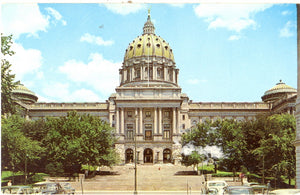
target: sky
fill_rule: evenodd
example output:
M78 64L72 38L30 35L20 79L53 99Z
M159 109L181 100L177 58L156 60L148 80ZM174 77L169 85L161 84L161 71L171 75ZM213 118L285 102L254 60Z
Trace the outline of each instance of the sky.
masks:
M34 92L39 98L38 102L105 102L119 84L119 73L127 47L136 37L141 35L143 31L143 26L147 19L148 9L151 9L151 19L155 27L155 33L168 42L173 51L176 65L179 70L179 85L193 102L259 102L265 91L273 87L281 80L290 86L297 88L297 57L296 4L211 4L205 3L199 4L189 3L185 4L171 3L146 4L86 3L79 4L71 3L3 3L1 7L1 34L6 35L13 35L13 44L11 48L16 54L8 58L12 65L12 72L21 83Z

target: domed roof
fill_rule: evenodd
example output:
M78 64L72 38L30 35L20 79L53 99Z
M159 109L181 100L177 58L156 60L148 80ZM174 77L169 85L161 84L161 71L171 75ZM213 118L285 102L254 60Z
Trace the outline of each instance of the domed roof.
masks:
M150 12L148 12L148 18L143 28L143 34L135 39L131 42L126 50L124 58L124 61L126 61L133 58L137 58L147 56L158 57L162 57L173 61L174 63L174 58L172 50L168 43L163 39L155 34L155 28L151 20L150 16Z
M273 101L281 97L283 95L281 94L292 93L297 93L297 90L294 88L286 84L280 80L280 82L275 85L275 86L270 89L266 91L262 97L262 100L266 102L267 101Z
M34 92L33 92L27 88L22 84L20 84L16 86L12 91L13 96L14 96L20 100L25 102L26 103L33 103L37 102L38 97L36 96Z

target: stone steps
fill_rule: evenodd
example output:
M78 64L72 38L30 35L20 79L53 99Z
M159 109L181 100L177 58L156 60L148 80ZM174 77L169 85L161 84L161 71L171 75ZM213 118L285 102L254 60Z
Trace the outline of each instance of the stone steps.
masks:
M187 182L189 187L195 191L200 191L202 187L201 180L202 176L196 175L175 175L180 171L192 171L191 167L178 166L170 165L137 165L137 184L138 190L145 191L185 191L187 188ZM89 179L85 179L82 183L84 190L93 191L134 191L134 165L126 165L124 166L116 166L111 169L106 167L101 168L101 171L107 171L115 173L115 175L98 175L93 178ZM81 191L81 182L72 182L72 186L79 192Z

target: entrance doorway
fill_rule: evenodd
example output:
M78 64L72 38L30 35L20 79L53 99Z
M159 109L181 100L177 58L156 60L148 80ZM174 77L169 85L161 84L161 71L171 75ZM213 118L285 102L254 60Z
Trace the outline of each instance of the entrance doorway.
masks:
M171 150L169 149L165 149L163 152L163 163L171 163Z
M126 163L132 163L133 161L133 150L131 149L127 149L126 152Z
M144 150L144 163L153 163L153 153L152 149L148 148Z

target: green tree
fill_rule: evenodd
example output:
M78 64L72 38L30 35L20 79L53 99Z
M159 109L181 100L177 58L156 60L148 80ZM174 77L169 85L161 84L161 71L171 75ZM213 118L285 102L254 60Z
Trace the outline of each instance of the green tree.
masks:
M195 169L196 167L198 172L198 165L205 160L205 155L201 154L200 154L196 151L191 151L193 152L189 155L184 155L183 153L181 162L186 166L193 166L195 171Z
M291 178L295 177L295 167L296 163L295 154L295 148L293 144L296 134L296 123L294 115L284 114L274 114L276 115L269 116L263 121L264 125L264 134L258 142L260 145L254 151L253 149L253 153L259 160L263 156L264 158L263 163L265 164L259 166L264 168L264 172L269 175L277 175L278 177L281 175L286 176L289 180L290 184ZM281 154L279 155L273 155L275 154Z
M46 119L47 127L49 130L43 142L46 146L48 152L48 163L53 165L47 167L53 167L58 165L57 163L63 165L64 171L71 174L79 172L82 165L100 166L102 165L111 166L117 162L117 156L114 147L115 139L113 130L108 124L97 117L88 115L80 115L75 112L70 112L66 117L54 118L50 118Z
M240 123L232 119L228 119L221 121L217 122L218 125L217 125L215 133L216 133L215 137L216 137L215 143L216 145L221 147L224 156L221 162L221 165L231 171L238 170L245 164L244 159L244 154L246 150L245 137L244 137Z
M2 169L8 169L14 172L21 171L25 172L25 168L28 168L27 173L35 171L31 169L29 165L36 164L36 161L40 159L40 155L45 151L40 142L27 137L25 135L22 131L23 126L26 120L16 115L12 115L7 117L2 117L1 124L1 163Z
M14 53L15 52L11 51L12 39L12 35L8 36L2 36L2 33L1 36L1 51L3 56L4 56L1 60L1 114L10 113L12 114L16 112L15 105L12 96L12 91L16 86L19 82L14 82L15 76L14 74L11 74L11 69L10 71L11 66L10 62L5 58L8 54L10 56L14 54Z

